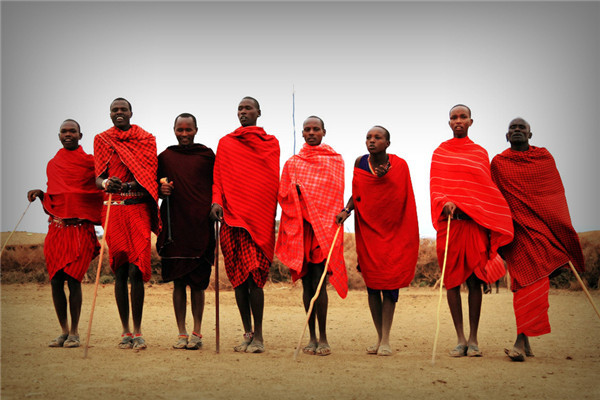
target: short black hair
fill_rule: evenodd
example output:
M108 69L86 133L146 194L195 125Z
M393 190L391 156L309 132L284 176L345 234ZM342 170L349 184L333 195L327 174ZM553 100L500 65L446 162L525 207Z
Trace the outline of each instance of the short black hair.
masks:
M246 96L241 100L248 99L254 101L258 110L260 110L260 106L258 101L254 98L250 96Z
M324 129L325 131L324 122L320 117L319 117L315 115L312 115L308 117L305 120L305 121L311 118L313 118L318 119L321 123L323 131Z
M459 107L464 107L468 110L470 119L472 117L471 110L468 106L459 103L450 108L449 115L453 109Z
M130 111L132 112L132 107L130 102L126 99L122 97L117 97L119 98L115 98L111 103L111 105L116 101L123 101L127 102L127 103L129 106Z
M390 134L388 130L382 126L378 125L374 125L373 127L382 129L385 133L386 138L389 142L390 140Z
M174 124L174 128L176 124L178 118L192 118L194 122L194 126L197 130L197 121L195 116L189 113L180 113L175 119Z
M66 119L61 123L61 127L65 122L72 122L76 124L78 129L79 133L81 133L81 129L80 125L76 120L72 119Z

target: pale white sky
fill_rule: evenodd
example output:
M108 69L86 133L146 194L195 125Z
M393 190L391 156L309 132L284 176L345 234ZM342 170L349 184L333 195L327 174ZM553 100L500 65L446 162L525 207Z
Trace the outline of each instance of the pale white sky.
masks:
M534 134L531 144L548 148L555 157L565 185L573 222L577 231L600 230L598 160L600 121L600 3L513 2L505 3L475 2L376 2L219 2L42 3L2 1L2 34L1 231L11 231L27 205L26 191L33 188L46 189L45 165L61 146L56 135L63 119L74 118L82 125L84 149L91 154L94 135L110 127L109 104L116 97L125 97L133 103L133 122L156 135L159 152L176 143L172 128L174 117L182 112L191 112L200 120L197 141L216 149L219 138L239 127L235 111L242 96L250 95L259 99L263 115L257 123L281 141L281 166L293 154L292 88L295 88L297 152L302 144L301 123L311 113L324 119L327 131L325 141L342 154L346 162L346 198L350 197L353 159L367 151L363 139L372 125L384 125L393 135L389 151L405 159L410 167L418 211L421 237L434 237L429 206L429 167L433 150L452 135L447 123L449 107L460 102L471 106L475 122L468 135L487 150L491 158L508 147L504 137L509 121L519 115L530 122ZM46 219L39 203L31 207L18 230L47 232ZM347 221L345 229L353 232L353 221Z

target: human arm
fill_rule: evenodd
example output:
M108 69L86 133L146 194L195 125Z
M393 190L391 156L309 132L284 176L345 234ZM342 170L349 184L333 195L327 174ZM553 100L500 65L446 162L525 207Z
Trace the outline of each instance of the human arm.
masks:
M353 198L351 197L350 197L347 203L345 208L339 213L335 216L335 221L337 225L342 225L349 216L350 216L351 212L354 208Z
M42 190L38 189L34 189L29 191L28 190L27 197L30 202L32 202L36 200L36 198L39 198L41 202L42 201L43 201L44 196L44 192Z
M108 193L114 193L121 192L124 185L118 177L114 177L108 178L108 173L104 173L96 178L96 187L105 191Z

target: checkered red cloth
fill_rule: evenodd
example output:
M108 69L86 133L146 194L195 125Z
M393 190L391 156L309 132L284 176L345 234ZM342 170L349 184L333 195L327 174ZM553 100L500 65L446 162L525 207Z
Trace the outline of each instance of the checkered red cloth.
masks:
M229 279L234 288L242 284L251 276L253 280L259 288L263 288L268 278L271 262L253 240L248 232L244 228L233 227L223 224L220 233L220 242L225 264L225 269Z
M388 154L391 167L382 178L359 168L354 168L352 195L356 212L355 221L357 260L366 285L370 289L393 290L408 286L414 277L419 247L419 237L416 205L408 166L404 160L392 154Z
M548 315L549 303L548 299L549 289L549 278L545 277L526 287L518 291L513 293L513 303L516 320L517 330L517 334L523 333L527 336L538 336L552 332Z
M83 223L75 225L64 225L51 221L49 227L44 244L44 253L50 281L58 271L63 270L68 275L81 282L90 265L91 261L99 254L100 246L97 239L94 226L91 222L85 221Z
M270 261L273 259L275 239L275 221L277 202L277 194L279 183L279 143L275 136L269 135L260 127L250 126L239 128L219 140L214 168L213 191L212 202L221 205L224 210L224 223L232 227L240 227L245 229L249 232L252 239Z
M562 182L553 157L545 148L530 146L528 151L516 151L508 149L494 157L491 167L492 177L509 204L513 216L515 236L513 241L500 249L501 254L507 262L512 282L512 289L517 290L550 275L553 271L571 261L582 272L584 268L584 260L579 238L572 225Z
M433 152L430 177L431 211L433 225L439 232L440 228L440 217L445 203L451 201L464 213L471 217L475 222L490 231L490 244L488 256L488 260L494 260L497 255L497 249L511 241L513 237L513 229L510 211L505 200L491 178L489 159L487 151L467 137L463 138L453 138L444 142ZM487 266L477 272L480 279L490 283L498 279ZM448 246L470 246L470 243L457 243L451 242Z
M338 226L335 222L335 217L343 207L344 179L344 162L342 156L325 144L311 146L305 143L298 155L293 156L285 163L282 173L278 198L282 211L280 226L275 251L280 261L291 270L300 273L304 263L305 239L303 222L305 218L310 224L322 253L328 255ZM343 235L338 235L328 267L331 274L329 280L341 297L345 298L348 290L346 269L343 254ZM305 217L302 211L303 204L306 208ZM301 197L297 194L300 187Z
M145 282L149 281L151 277L151 216L154 210L153 203L146 202L132 205L111 205L108 227L104 226L107 244L109 249L111 270L115 272L119 267L130 263L136 265L141 272ZM126 165L119 161L118 153L114 153L109 161L109 175L131 180L131 174ZM102 222L104 225L107 207L105 205L102 210ZM118 194L114 194L112 200L118 200L124 199Z
M78 218L88 220L95 224L100 224L100 218L103 195L102 191L98 190L95 184L94 163L94 156L86 154L80 145L76 150L60 149L47 165L47 190L43 198L43 206L46 213L54 217L62 219Z
M157 165L157 153L155 137L135 124L127 131L123 131L113 126L109 129L97 135L94 139L95 173L97 177L109 170L109 162L113 153L117 154L119 158L131 173L136 181L150 194L155 204L155 208L152 212L152 231L157 235L161 228L161 223L158 206L158 185L156 181Z

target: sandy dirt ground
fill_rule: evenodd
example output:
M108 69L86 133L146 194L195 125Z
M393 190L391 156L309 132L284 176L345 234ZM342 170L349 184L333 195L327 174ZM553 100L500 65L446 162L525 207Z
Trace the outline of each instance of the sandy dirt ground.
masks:
M517 398L600 399L600 321L582 292L550 291L552 334L530 340L536 356L522 363L511 362L502 351L513 344L515 334L511 292L505 290L484 296L479 340L484 356L480 358L451 358L446 354L455 344L455 335L445 298L442 304L441 327L435 366L431 363L439 292L426 287L402 289L396 311L391 340L395 355L388 357L367 355L364 348L374 343L376 335L368 309L366 292L352 290L344 301L329 288L330 308L328 322L328 334L333 353L326 357L300 354L295 362L293 355L305 318L301 304L301 288L297 286L268 284L265 289L265 318L264 325L266 352L262 354L235 353L232 348L241 340L243 331L232 291L221 292L221 353L215 353L215 292L208 292L203 328L204 346L200 351L172 350L177 334L171 299L172 284L147 286L143 329L149 348L139 352L117 349L120 327L112 285L100 286L87 359L83 359L84 349L48 348L46 343L60 332L51 301L50 285L17 284L1 286L2 324L1 399L97 399L101 398L190 399L382 399L387 398L506 399ZM87 332L94 285L85 284L80 333L83 341ZM595 303L600 305L600 293L594 292ZM188 311L188 328L192 322Z

